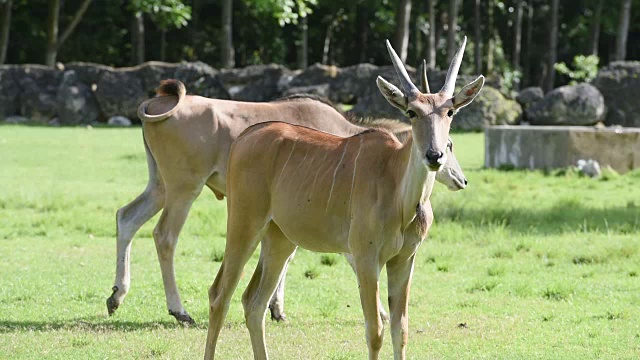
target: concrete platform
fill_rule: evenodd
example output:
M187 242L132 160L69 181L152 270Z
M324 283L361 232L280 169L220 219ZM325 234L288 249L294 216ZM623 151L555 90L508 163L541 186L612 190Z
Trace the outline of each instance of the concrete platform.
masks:
M602 167L609 165L618 172L623 173L636 168L640 168L640 128L602 128L575 126L508 126L492 126L485 129L485 167L496 168L503 166L514 166L515 168L544 169L560 168L575 165L579 159L593 159L598 161Z

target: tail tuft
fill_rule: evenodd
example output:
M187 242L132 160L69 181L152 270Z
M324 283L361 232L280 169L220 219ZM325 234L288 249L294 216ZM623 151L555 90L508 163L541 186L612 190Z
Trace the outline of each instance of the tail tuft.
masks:
M159 87L156 90L156 94L159 96L179 96L182 94L186 93L186 89L183 83L178 80L174 79L168 79L166 80L162 80Z

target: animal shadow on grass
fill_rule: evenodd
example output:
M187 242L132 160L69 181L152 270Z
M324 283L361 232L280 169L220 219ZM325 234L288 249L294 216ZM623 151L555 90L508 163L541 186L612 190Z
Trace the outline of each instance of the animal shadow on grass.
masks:
M477 208L466 206L462 204L443 204L438 210L439 219L455 222L462 225L480 227L493 227L497 225L503 226L513 233L526 235L532 233L550 235L576 231L594 231L609 232L621 234L628 234L640 231L640 212L627 206L619 206L603 208L592 208L575 201L568 200L559 202L552 207L542 209L515 207L493 207Z
M140 322L128 321L118 321L106 320L101 317L86 317L59 321L42 322L36 321L0 321L0 334L7 333L13 333L29 331L47 331L66 330L81 331L102 332L106 331L123 332L128 332L142 330L167 329L183 328L184 325L171 321ZM191 328L202 329L206 329L206 323L189 326Z

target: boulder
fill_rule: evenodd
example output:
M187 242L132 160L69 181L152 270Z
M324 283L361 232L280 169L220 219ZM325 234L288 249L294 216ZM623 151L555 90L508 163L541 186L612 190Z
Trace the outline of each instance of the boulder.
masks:
M76 71L72 70L68 70L63 73L62 80L57 91L57 105L58 123L64 125L90 124L98 120L100 113L100 108L91 88L87 84L80 81Z
M128 127L132 125L132 121L128 118L123 116L114 116L110 118L109 118L107 122L107 124L111 126L122 127Z
M463 130L481 130L490 125L509 125L518 123L522 114L522 110L520 105L516 101L508 99L498 90L490 86L485 85L472 103L462 109L454 116L452 124L452 129Z
M395 73L392 66L379 67L368 63L363 63L344 68L337 72L337 76L331 82L330 99L334 102L348 104L360 103L361 98L368 102L377 98L373 96L372 91L378 91L375 80L378 75L388 78ZM376 112L379 110L371 110ZM380 95L383 100L385 99Z
M19 113L34 122L46 124L51 118L55 117L57 110L57 92L59 83L61 76L61 72L54 68L41 65L34 65L30 64L20 66L15 68L14 78L20 88L19 103Z
M604 99L605 104L608 109L605 120L605 124L610 125L620 125L630 127L640 127L640 92L640 61L620 61L610 63L599 71L597 76L591 83L599 89Z
M65 65L65 70L71 70L75 71L79 81L87 85L92 86L93 84L97 84L100 77L103 72L107 71L111 71L115 70L112 67L100 64L84 62L72 62Z
M174 64L156 61L150 61L131 68L131 71L137 75L141 80L144 91L148 98L155 96L155 90L159 85L162 80L174 78L176 71L179 66L178 64ZM187 87L188 91L191 90Z
M338 76L341 71L341 69L335 66L324 65L316 63L294 76L288 84L288 86L293 87L315 86L322 84L329 84Z
M281 78L290 76L295 73L282 65L270 64L268 65L256 65L250 66L240 69L225 69L220 72L219 78L233 100L258 102L274 100L282 96L282 85Z
M544 93L541 87L528 87L520 91L516 97L516 101L520 104L524 112L524 117L526 121L526 113L529 108L544 99Z
M20 88L18 83L15 78L15 71L16 66L12 65L0 65L0 119L19 114L20 109L19 106L19 102Z
M284 91L282 95L284 97L296 94L309 94L314 95L325 98L329 99L329 84L318 84L320 85L315 85L295 87L291 87Z
M188 93L191 94L220 99L229 99L231 98L219 78L219 71L202 62L194 62L188 63L184 62L179 64L176 68L173 78L180 80L185 84Z
M25 117L16 115L12 115L14 116L9 116L5 118L5 122L8 124L24 124L29 123L29 119Z
M530 107L527 111L527 119L533 125L591 125L595 124L603 119L605 114L604 98L598 89L592 85L587 83L582 83L577 85L569 85L560 87L551 91L540 101Z
M98 81L95 95L105 119L110 117L123 114L130 118L137 118L137 108L140 103L148 97L144 89L142 81L131 68L124 68L120 69L115 69L102 72Z

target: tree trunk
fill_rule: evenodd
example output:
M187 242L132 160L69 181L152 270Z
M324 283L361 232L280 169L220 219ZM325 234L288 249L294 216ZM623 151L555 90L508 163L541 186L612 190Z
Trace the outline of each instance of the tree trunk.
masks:
M532 82L530 81L529 77L532 72L531 67L531 57L533 54L532 50L533 42L533 7L531 3L526 4L528 8L527 19L527 30L525 44L526 56L524 57L524 61L523 80L527 78L527 84L531 85Z
M591 25L590 38L590 47L589 54L593 55L598 56L598 49L600 32L601 24L601 15L602 13L604 0L598 0L594 13L593 21Z
M396 51L403 62L406 62L408 50L410 17L412 4L411 0L399 0L396 16L396 27L393 46Z
M482 43L481 20L481 0L475 0L474 15L474 29L475 45L474 54L476 73L481 75L482 71Z
M145 60L145 34L144 19L144 15L140 10L134 14L133 32L134 36L133 41L134 47L133 51L134 55L133 59L134 65L143 63Z
M487 7L487 15L488 19L487 30L488 34L487 57L487 74L491 74L493 72L494 62L495 43L494 32L494 5L492 0Z
M334 24L333 20L329 25L326 32L324 42L323 49L322 64L324 65L328 65L329 60L329 56L330 46L332 36L333 28L333 22Z
M79 22L80 22L92 0L84 0L74 15L70 23L58 38L60 4L60 0L49 0L49 15L47 25L47 50L45 58L45 64L49 66L54 66L56 61L57 55L59 49L74 31Z
M549 41L548 57L547 66L547 74L545 84L545 92L552 90L554 86L555 80L555 68L554 66L557 60L557 53L558 31L559 0L551 0L551 25Z
M517 0L515 14L516 17L514 27L514 35L512 53L512 61L514 69L521 72L521 65L520 61L521 49L522 25L523 9L523 0ZM513 85L515 90L519 90L520 86L520 82L518 77L516 77Z
M49 66L54 66L56 61L57 56L58 44L58 28L59 20L60 0L49 0L49 12L47 24L47 48L45 58L45 64Z
M167 47L166 36L167 30L165 29L161 29L160 48L160 61L165 61L166 59L166 45Z
M232 68L235 66L234 55L233 41L232 34L232 10L233 0L223 0L222 19L222 24L223 32L221 50L221 60L223 68Z
M447 62L451 61L456 51L457 46L456 41L455 35L456 35L457 22L458 4L460 0L450 0L449 4L448 25L448 32L447 43L448 47L447 56Z
M2 24L0 30L0 64L4 64L6 60L6 57L9 39L10 28L12 7L12 0L9 0L2 5L0 5L0 18Z
M619 19L619 23L616 40L616 45L615 60L621 61L625 60L626 56L627 39L629 27L630 10L631 6L631 0L622 0Z
M298 51L298 69L306 69L308 65L308 24L306 16L300 19L299 25L300 35Z
M429 69L435 69L436 65L436 11L435 9L437 0L429 0L428 8L429 18L429 29L427 49L426 60Z
M371 7L362 0L360 0L356 5L356 11L357 33L356 40L357 44L358 60L361 63L368 62L368 58L367 54L368 50L368 37L370 29L369 26L369 8Z
M200 21L200 16L199 16L201 9L201 0L192 0L191 5L192 10L191 13L191 22L189 27L188 25L188 31L189 45L193 47L196 39L197 31L199 29Z

